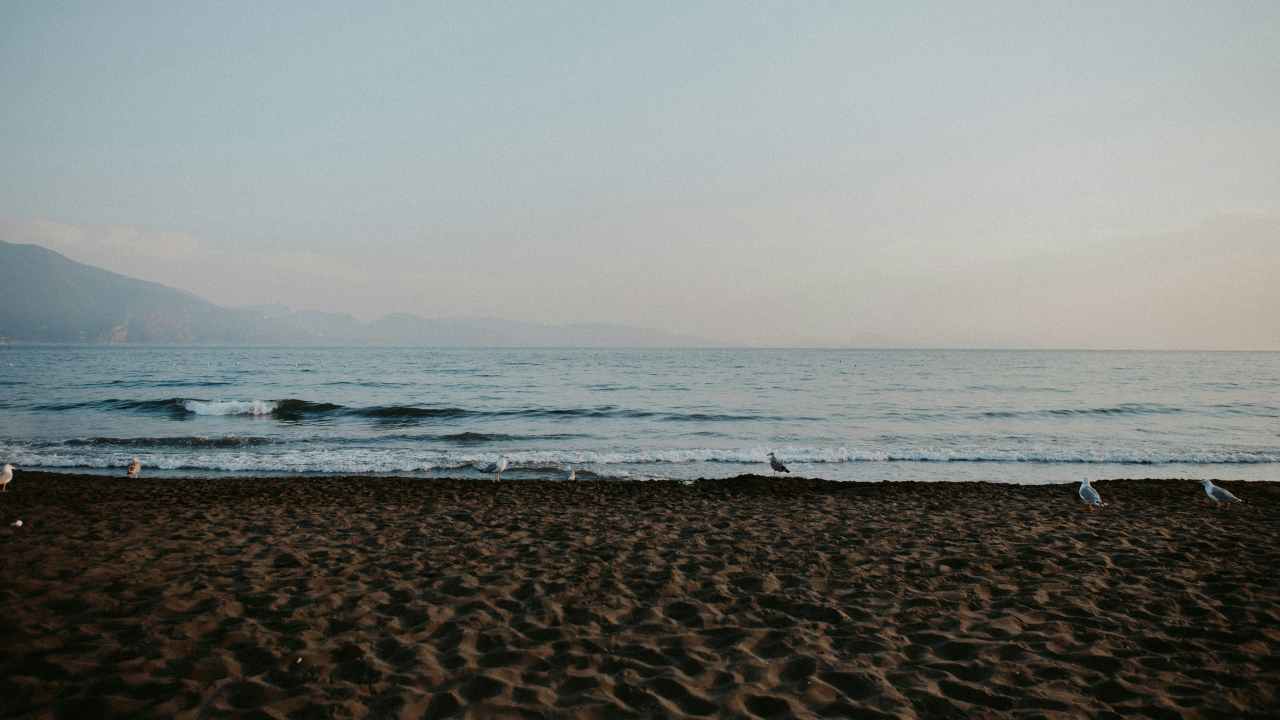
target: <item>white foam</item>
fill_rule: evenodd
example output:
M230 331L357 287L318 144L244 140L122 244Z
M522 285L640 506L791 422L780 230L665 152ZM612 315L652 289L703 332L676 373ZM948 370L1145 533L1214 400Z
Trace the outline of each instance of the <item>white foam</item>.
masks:
M979 449L905 448L887 450L838 447L717 448L594 450L515 450L502 452L516 469L538 470L571 464L616 476L630 472L661 477L663 466L687 466L701 464L764 465L770 448L794 470L805 465L872 463L990 463L1206 465L1262 465L1280 463L1280 453L1271 451L1203 451L1169 452L1038 448L1020 451ZM253 473L324 473L337 474L465 471L498 460L498 452L481 452L373 447L322 447L286 444L255 447L199 448L197 452L161 451L138 455L146 467L160 470ZM134 452L106 452L104 448L65 449L18 444L0 448L0 456L13 458L21 467L110 469L127 465ZM640 470L636 466L653 467L652 471Z
M212 401L184 400L183 405L187 411L197 415L219 416L240 415L247 415L258 416L269 415L275 411L278 403L271 401L256 400L246 401L233 400L227 401Z

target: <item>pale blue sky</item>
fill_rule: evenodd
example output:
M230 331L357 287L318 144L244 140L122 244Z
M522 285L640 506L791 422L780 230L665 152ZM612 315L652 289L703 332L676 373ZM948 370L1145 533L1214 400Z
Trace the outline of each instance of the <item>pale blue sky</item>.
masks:
M489 315L550 322L619 321L744 342L940 344L1122 345L1138 335L1150 346L1248 346L1262 317L1207 318L1202 328L1173 321L1189 312L1180 301L1150 301L1161 273L1120 263L1157 237L1195 237L1210 253L1224 226L1247 227L1252 250L1207 283L1216 288L1248 287L1258 266L1280 268L1280 253L1266 250L1280 221L1280 3L1100 3L1046 10L1035 3L413 3L10 3L0 5L0 215L7 240L43 242L75 258L190 289L225 304L272 302L360 314ZM1105 285L1131 282L1145 306L1109 329L1082 322L1073 311ZM1280 346L1274 332L1251 346Z

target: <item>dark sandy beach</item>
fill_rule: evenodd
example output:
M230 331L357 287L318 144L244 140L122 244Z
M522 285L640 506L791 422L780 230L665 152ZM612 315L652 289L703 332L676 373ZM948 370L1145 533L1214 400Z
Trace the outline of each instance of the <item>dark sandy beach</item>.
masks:
M1074 486L891 483L865 484L756 478L678 483L421 481L374 478L127 480L21 472L0 500L0 715L7 717L680 717L1276 717L1280 700L1280 485L1223 483L1247 503L1215 513L1191 481L1108 481L1095 484L1111 505L1098 514L1081 513Z

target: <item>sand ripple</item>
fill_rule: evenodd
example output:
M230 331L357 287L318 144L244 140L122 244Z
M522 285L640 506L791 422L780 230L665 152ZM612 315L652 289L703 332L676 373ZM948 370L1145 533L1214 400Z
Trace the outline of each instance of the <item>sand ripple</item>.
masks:
M23 473L0 502L0 715L206 717L712 717L1264 717L1280 703L1280 532L1280 486L1225 484L1250 502L1223 513L1197 503L1198 487L1186 481L1122 481L1097 483L1111 504L1103 514L1080 513L1071 488L941 484L845 484L752 478L696 483L481 483L363 479L136 481Z

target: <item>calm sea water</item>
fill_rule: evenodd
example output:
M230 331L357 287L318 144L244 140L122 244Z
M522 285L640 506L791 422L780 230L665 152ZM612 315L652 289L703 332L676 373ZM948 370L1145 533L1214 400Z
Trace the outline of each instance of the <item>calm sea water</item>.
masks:
M512 479L562 478L570 465L583 477L682 478L768 471L764 456L773 449L795 474L845 480L985 480L1030 483L1057 482L1089 477L1200 477L1280 480L1280 354L991 351L636 350L545 349L517 350L46 347L0 346L0 460L26 468L119 471L136 455L150 474L261 473L388 473L421 476L484 477L479 468L505 454Z

